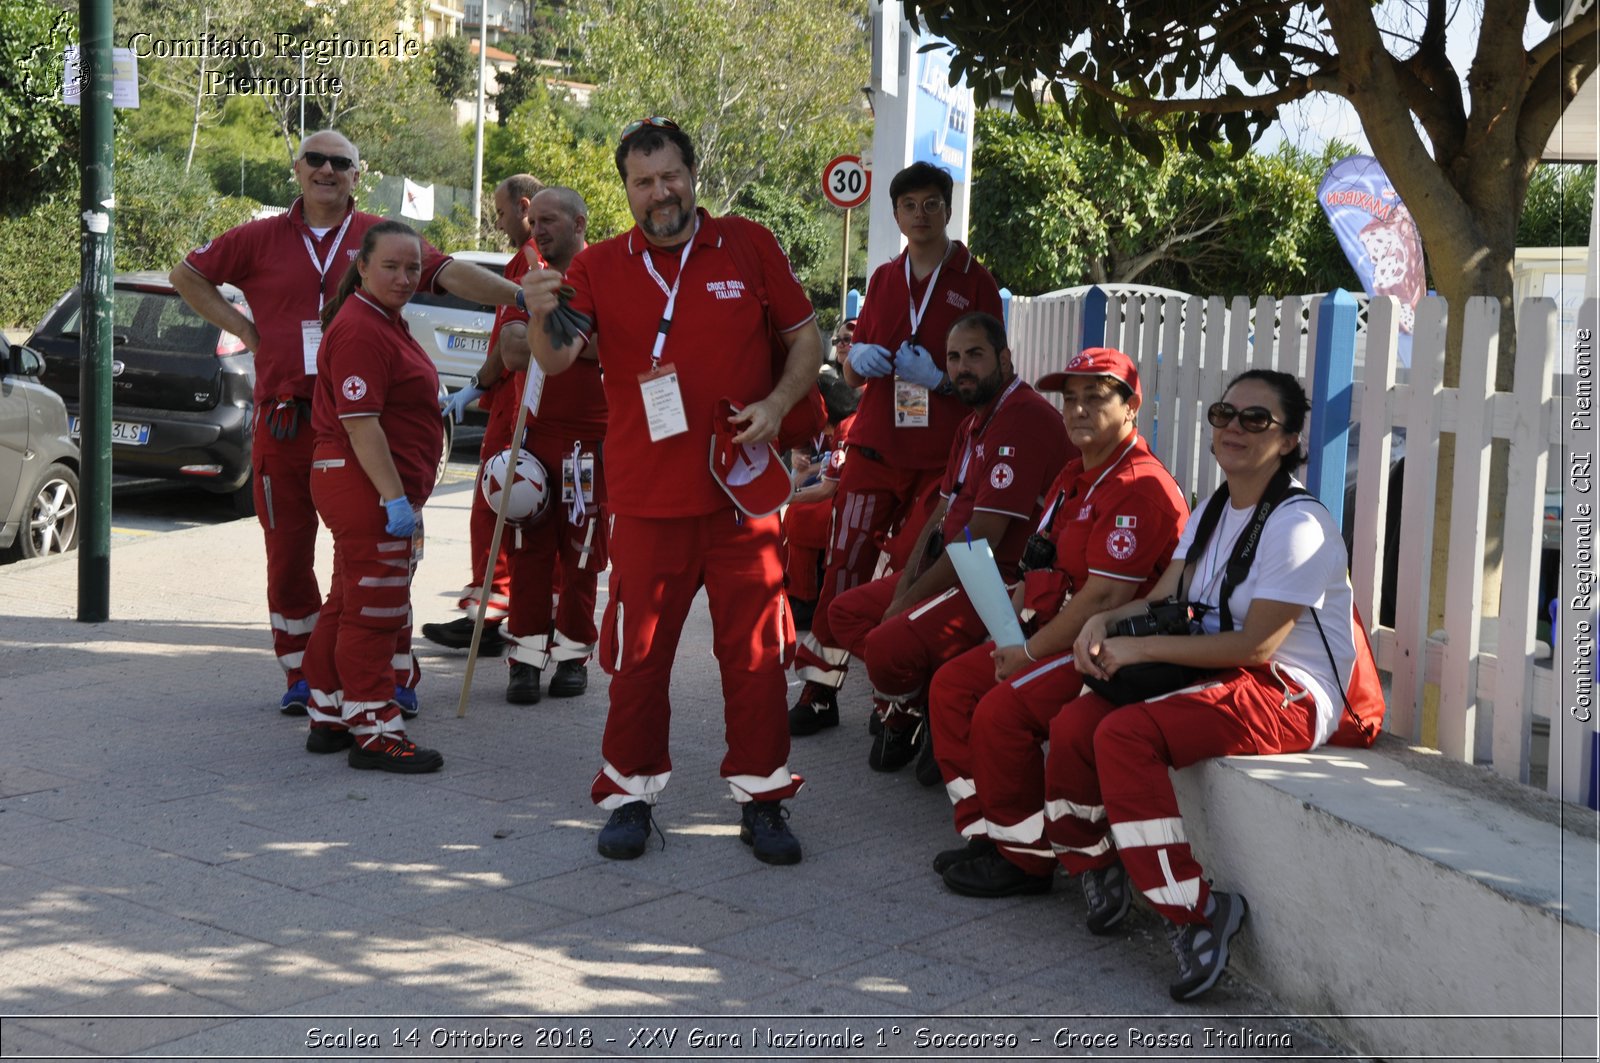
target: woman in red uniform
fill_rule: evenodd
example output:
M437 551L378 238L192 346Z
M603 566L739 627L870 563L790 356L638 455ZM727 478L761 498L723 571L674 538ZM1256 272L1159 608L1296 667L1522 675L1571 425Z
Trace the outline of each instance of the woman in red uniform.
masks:
M419 286L422 258L421 239L403 222L385 221L368 229L359 254L323 314L325 333L319 351L313 409L315 440L311 493L318 513L334 537L333 580L305 655L304 670L311 689L309 751L322 754L347 750L351 768L409 773L432 772L442 766L443 756L408 740L399 708L392 701L396 638L411 622L410 583L423 541L420 510L431 492L442 448L437 373L430 359L412 337L400 311Z

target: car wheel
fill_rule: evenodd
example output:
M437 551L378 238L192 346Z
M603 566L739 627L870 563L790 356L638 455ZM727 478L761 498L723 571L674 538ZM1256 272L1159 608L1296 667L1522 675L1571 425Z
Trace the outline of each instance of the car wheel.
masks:
M256 513L256 508L253 490L253 473L251 477L244 484L229 494L229 499L233 511L236 516L242 518L254 517Z
M450 417L444 417L443 422L443 446L440 458L435 471L435 485L440 482L450 459L453 446L454 425Z
M45 468L28 493L29 502L24 523L12 548L17 557L31 558L67 552L77 547L79 532L79 479L75 472L65 464L55 463Z

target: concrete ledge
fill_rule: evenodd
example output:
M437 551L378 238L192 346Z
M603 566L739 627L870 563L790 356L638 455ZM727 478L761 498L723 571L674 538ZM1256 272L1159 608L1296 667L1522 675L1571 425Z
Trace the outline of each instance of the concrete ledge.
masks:
M1179 798L1194 849L1218 888L1241 891L1251 903L1250 921L1232 962L1285 1002L1373 1056L1596 1059L1597 959L1600 955L1597 824L1595 814L1472 768L1414 751L1386 737L1372 751L1327 748L1303 755L1230 758L1198 765L1175 774Z

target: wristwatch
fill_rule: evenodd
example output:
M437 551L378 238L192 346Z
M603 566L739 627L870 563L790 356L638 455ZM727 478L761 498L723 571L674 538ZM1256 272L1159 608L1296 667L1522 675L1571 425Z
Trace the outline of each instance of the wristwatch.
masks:
M516 290L514 297L514 303L519 310L525 313L527 312L524 289L519 285Z

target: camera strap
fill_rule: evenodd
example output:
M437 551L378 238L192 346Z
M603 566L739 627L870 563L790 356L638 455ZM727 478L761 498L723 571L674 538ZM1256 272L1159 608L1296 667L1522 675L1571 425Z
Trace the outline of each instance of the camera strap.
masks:
M1255 555L1266 521L1279 504L1292 497L1310 494L1303 488L1293 487L1289 473L1280 469L1270 482L1249 523L1236 542L1225 568L1217 607L1222 631L1233 631L1234 627L1229 601L1233 592L1247 576ZM1184 593L1191 573L1220 521L1223 510L1229 499L1229 488L1225 479L1207 502L1189 550L1185 556Z

